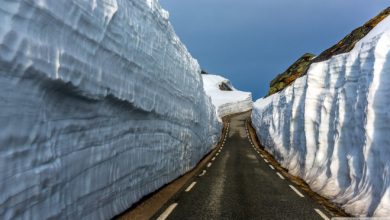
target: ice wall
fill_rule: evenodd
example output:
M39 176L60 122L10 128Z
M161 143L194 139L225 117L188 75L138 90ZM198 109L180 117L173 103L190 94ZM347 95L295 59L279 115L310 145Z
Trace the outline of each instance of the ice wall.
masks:
M299 79L291 86L276 94L255 102L252 114L252 119L259 138L264 147L274 155L277 160L293 174L301 177L310 185L313 190L339 204L349 213L359 216L390 216L390 83L390 18L386 18L371 31L367 36L357 43L351 52L334 56L326 61L312 64L306 76Z
M204 85L204 89L207 95L211 97L212 102L215 107L216 113L220 119L224 116L236 113L244 112L252 109L253 104L252 99L252 95L250 92L246 92L240 91L234 88L228 79L225 78L218 75L202 74L203 81ZM224 91L219 88L222 82L232 90L230 91Z
M0 203L0 219L107 219L125 210L142 197L176 178L193 167L213 147L219 136L220 126L209 98L205 95L198 63L191 56L175 34L168 20L168 13L154 0L16 0L10 1L0 0Z

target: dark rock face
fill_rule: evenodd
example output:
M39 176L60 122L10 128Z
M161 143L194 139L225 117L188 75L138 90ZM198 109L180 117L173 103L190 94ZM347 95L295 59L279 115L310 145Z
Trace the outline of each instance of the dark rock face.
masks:
M298 78L304 75L312 62L312 60L315 56L316 55L309 53L307 53L303 55L296 61L284 72L280 74L275 78L271 81L269 90L268 95L271 95L282 90L286 87L288 86Z
M232 88L228 85L225 83L223 82L219 84L219 89L223 91L232 91Z
M204 70L201 70L201 74L207 74L209 73Z
M328 59L333 56L338 54L350 52L354 47L356 43L367 35L373 28L390 14L390 7L383 11L378 15L367 22L362 26L357 28L354 30L340 41L339 42L323 52L320 55L313 59L313 62L320 62Z

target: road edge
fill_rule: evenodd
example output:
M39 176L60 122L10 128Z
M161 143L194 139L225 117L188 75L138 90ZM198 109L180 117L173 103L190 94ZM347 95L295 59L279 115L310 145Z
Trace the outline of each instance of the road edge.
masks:
M112 219L125 220L147 220L151 218L169 201L178 193L182 191L187 184L199 173L202 171L202 170L216 153L223 142L223 138L228 130L227 122L232 115L227 115L222 118L222 123L223 125L221 135L217 145L207 154L201 159L195 167L171 182L166 184L155 191L145 196L140 200L134 204L129 208L123 212L113 217Z
M328 199L311 190L310 186L302 179L299 177L291 175L286 168L282 167L279 162L274 159L273 155L266 151L262 144L260 142L257 136L256 131L252 125L251 117L250 120L247 120L246 123L250 137L249 137L252 141L257 149L261 152L273 167L280 173L290 181L300 187L301 191L302 190L313 199L319 203L328 213L332 217L352 217L347 213L338 205L332 202Z

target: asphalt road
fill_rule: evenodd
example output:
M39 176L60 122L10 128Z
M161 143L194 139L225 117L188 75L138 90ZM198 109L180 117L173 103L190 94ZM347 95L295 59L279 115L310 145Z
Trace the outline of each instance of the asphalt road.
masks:
M226 141L221 150L204 168L204 170L195 177L154 216L155 219L166 219L179 220L192 219L196 220L209 219L309 219L325 219L320 215L326 213L323 208L296 186L279 174L270 166L252 146L247 134L245 127L245 120L250 116L248 112L231 118L228 135Z

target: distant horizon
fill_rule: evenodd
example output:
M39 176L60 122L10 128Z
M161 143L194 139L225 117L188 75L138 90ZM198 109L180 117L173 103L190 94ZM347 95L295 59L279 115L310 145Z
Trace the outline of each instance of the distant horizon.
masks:
M159 4L170 13L170 21L176 33L192 55L199 63L202 69L211 74L217 74L229 79L237 89L252 92L253 100L263 97L268 91L270 81L277 75L283 72L296 60L305 53L313 53L317 55L339 41L353 30L363 24L386 8L390 6L389 2L382 0L376 0L369 2L358 0L352 5L347 2L340 2L335 0L314 2L307 0L298 0L294 2L270 1L254 1L244 0L240 5L231 0L199 0L195 1L185 0L177 1L161 0Z

